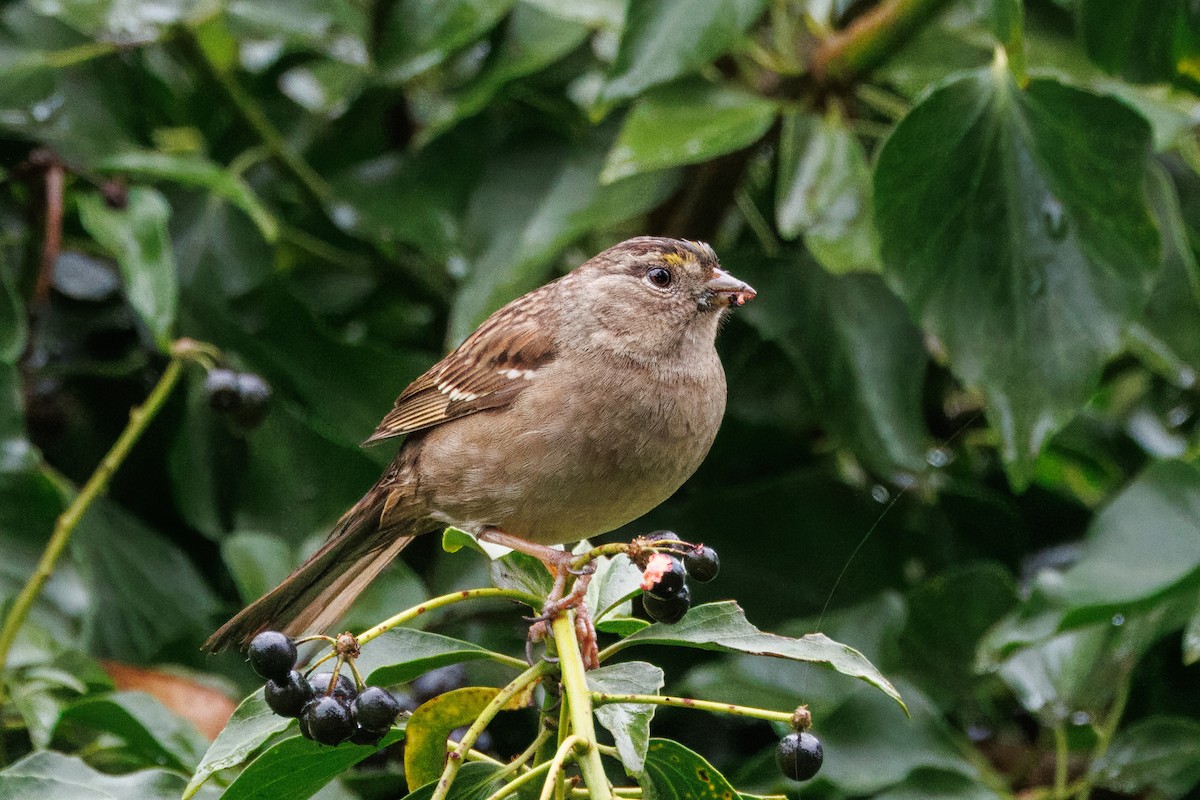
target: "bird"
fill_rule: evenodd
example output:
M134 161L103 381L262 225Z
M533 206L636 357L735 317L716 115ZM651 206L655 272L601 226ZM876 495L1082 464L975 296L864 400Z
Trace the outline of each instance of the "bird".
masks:
M698 468L715 439L726 405L726 378L714 343L726 312L755 297L755 290L723 269L709 244L643 235L612 246L561 277L519 297L496 311L455 349L406 387L363 446L406 436L382 477L338 520L321 547L278 585L221 626L202 646L209 651L244 645L268 627L292 635L319 633L334 625L362 590L417 536L454 526L480 538L532 554L560 574L567 567L557 546L607 533L642 516L672 495Z

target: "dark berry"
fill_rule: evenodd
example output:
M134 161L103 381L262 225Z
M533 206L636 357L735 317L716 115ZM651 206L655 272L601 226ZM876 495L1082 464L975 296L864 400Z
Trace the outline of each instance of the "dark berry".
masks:
M807 732L787 734L779 743L776 753L776 761L779 768L785 776L797 781L805 781L816 775L822 765L823 757L823 748L817 737Z
M358 726L349 740L352 744L375 746L387 734L389 729L385 729L374 731Z
M658 553L651 561L652 568L661 563L663 567L656 580L651 583L648 588L645 584L643 587L647 593L660 600L670 599L678 595L685 587L686 574L683 562L674 556ZM653 578L647 570L647 581ZM660 560L665 556L667 561Z
M468 680L465 668L460 664L454 664L428 671L414 679L410 686L413 698L419 705L432 698L466 685Z
M489 731L485 729L478 736L472 748L478 751L486 752L492 749L493 741L492 737ZM452 730L447 738L455 743L460 742L470 728L467 726L462 726Z
M384 689L374 686L365 688L354 701L354 711L358 724L371 731L385 730L391 727L400 712L400 704L392 694Z
M357 691L353 680L344 673L340 673L333 691L332 696L348 703L354 700L357 695ZM323 672L310 677L309 680L315 696L326 695L332 673Z
M642 600L643 606L648 616L659 622L670 624L676 623L686 614L690 607L690 593L685 584L677 594L669 598L662 598L648 592L642 594Z
M319 696L306 705L301 716L301 733L319 743L330 745L336 745L351 737L355 731L355 725L348 705L340 698Z
M234 419L243 428L250 429L258 426L266 416L272 394L269 384L260 376L254 373L239 373L236 377L236 389L238 396L238 403L234 411Z
M311 685L299 672L291 670L284 681L278 682L272 678L268 680L264 689L264 696L269 707L278 715L285 717L299 717L304 707L313 697L313 691Z
M659 530L644 535L642 538L649 542L668 541L683 541L681 537L674 532L665 530Z
M265 678L275 680L281 684L285 682L296 663L297 649L292 639L279 631L264 631L253 638L248 649L248 656L250 664L256 673Z
M241 395L238 388L238 374L232 370L223 368L214 368L207 373L203 386L209 405L213 409L219 412L230 412L236 410L241 404Z
M719 561L716 551L706 545L699 545L684 554L684 566L688 576L701 583L707 583L716 578L719 572Z

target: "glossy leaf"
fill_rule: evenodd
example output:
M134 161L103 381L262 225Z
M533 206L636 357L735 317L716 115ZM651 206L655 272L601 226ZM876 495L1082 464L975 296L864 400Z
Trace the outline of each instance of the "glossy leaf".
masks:
M748 622L742 610L732 600L693 607L680 622L673 624L656 623L623 639L611 648L615 652L640 643L695 647L709 650L732 651L821 664L874 685L902 706L903 702L895 688L862 654L852 648L838 643L819 633L814 633L795 639L762 632Z
M222 800L268 800L285 797L306 800L349 768L381 749L404 739L404 729L394 728L376 745L361 745L342 743L335 747L322 745L298 735L279 740L262 752L238 775L221 796Z
M1089 56L1104 69L1136 82L1168 81L1181 75L1189 75L1193 81L1200 80L1200 10L1186 0L1161 0L1151 3L1130 3L1119 0L1080 0L1078 13L1081 33Z
M803 235L805 246L825 269L835 274L856 270L878 271L880 267L878 234L875 230L870 167L863 147L839 116L796 113L785 116L779 144L779 176L776 186L776 221L781 235L787 240Z
M441 63L456 50L472 42L490 30L514 5L515 0L401 0L392 10L379 47L379 58L381 69L389 81L404 82Z
M100 171L117 173L155 180L169 180L187 186L207 189L240 209L254 222L265 239L273 242L278 234L279 223L242 178L199 155L188 155L150 151L129 151L100 161L95 167Z
M657 707L651 704L614 703L595 706L596 719L613 735L622 764L631 775L638 776L642 773L650 738L650 725ZM632 661L602 666L587 673L588 686L591 691L606 694L658 694L664 684L664 672L658 667L645 662Z
M1158 716L1144 719L1117 734L1109 748L1090 770L1099 777L1098 784L1119 793L1137 795L1150 791L1155 796L1166 798L1182 798L1200 784L1200 722L1186 717Z
M462 765L447 796L447 800L484 800L491 795L496 786L495 775L502 767L488 762L472 762ZM405 800L430 800L438 785L435 779L405 796Z
M951 369L967 384L983 389L1012 482L1019 487L1029 482L1034 461L1047 439L1073 416L1094 388L1104 362L1119 349L1123 330L1144 303L1160 257L1157 234L1146 205L1144 190L1150 131L1144 120L1120 103L1049 79L1032 80L1026 90L1017 87L1000 61L992 68L953 80L932 92L898 125L882 149L874 177L878 220L887 275L925 328L938 337L949 355ZM927 215L936 211L938 223L930 227Z
M62 734L67 727L78 727L93 731L110 733L122 739L131 750L146 759L148 763L161 763L182 771L189 771L200 761L204 748L204 739L192 725L171 713L155 698L140 692L117 692L110 694L85 697L67 708L60 717L56 729L56 735Z
M106 774L95 769L80 758L49 750L39 750L26 756L0 770L0 782L3 786L3 795L14 800L66 800L122 800L127 797L142 800L177 800L184 780L180 774L164 769L142 769L118 775Z
M630 4L617 57L603 92L606 101L618 101L635 97L648 88L693 72L734 48L741 36L763 12L766 0L647 0Z
M364 646L362 655L356 664L369 685L387 686L406 682L428 671L451 664L491 658L494 654L489 650L478 645L439 634L408 628L394 628Z
M79 201L81 222L90 234L117 259L125 284L128 300L153 334L160 348L165 351L168 347L177 311L179 290L174 257L167 231L170 208L163 196L155 190L143 187L133 187L128 192L126 206L120 210L109 208L99 194L84 195Z
M183 794L184 800L191 798L211 776L221 771L244 763L267 742L290 727L293 720L275 715L266 704L261 687L241 702L226 725L204 754Z
M690 82L663 87L642 97L633 105L609 154L600 177L602 183L612 183L636 174L705 161L747 147L761 138L772 124L776 111L775 103L754 94L732 87L699 82Z
M1200 518L1200 469L1184 462L1166 461L1153 464L1095 517L1081 559L1063 575L1063 599L1072 607L1099 606L1118 606L1163 593L1197 573L1200 568L1200 538L1197 534L1196 520Z

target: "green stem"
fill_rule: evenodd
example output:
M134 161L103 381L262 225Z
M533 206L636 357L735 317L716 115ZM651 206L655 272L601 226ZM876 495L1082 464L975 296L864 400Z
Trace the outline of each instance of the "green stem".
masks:
M553 758L548 763L548 771L539 800L549 800L554 793L561 773L567 760L573 757L577 757L589 751L594 751L594 745L586 739L576 734L572 734L565 739L556 752ZM589 784L588 789L591 793L591 785Z
M552 627L557 647L565 700L568 704L573 733L585 740L587 749L580 758L579 765L585 783L593 800L612 800L611 789L596 745L597 739L593 723L593 712L590 692L587 686L586 674L575 631L574 611L554 617Z
M1065 727L1061 721L1055 724L1052 728L1055 748L1054 785L1053 797L1057 800L1067 800L1067 790L1069 763L1069 746Z
M500 800L515 793L527 784L534 781L551 768L552 762L548 761L530 770L490 795L485 800ZM496 779L501 778L498 772Z
M458 743L448 754L447 761L431 799L432 800L445 800L456 775L462 764L467 753L473 746L481 733L500 711L516 696L528 686L551 672L552 666L549 662L541 661L526 670L501 690L487 705L468 729Z
M158 382L142 405L133 409L126 427L71 503L57 518L52 534L35 569L15 599L0 631L0 673L3 673L9 653L17 635L41 590L53 572L74 531L93 502L105 492L115 472L127 457L132 448L161 409L182 374L182 362L191 356L193 350L191 341L182 340L173 346L171 359ZM0 703L5 699L5 687L0 681Z
M875 67L906 42L919 27L942 8L950 0L886 0L857 19L845 29L827 38L813 55L810 67L813 76L818 83L847 83Z
M64 69L91 60L120 52L121 48L114 44L107 42L90 42L76 46L46 53L41 56L42 64L53 69Z
M516 590L493 588L488 587L456 592L433 598L399 613L368 629L356 637L360 646L365 644L384 633L431 611L460 602L472 599L490 598L514 600L522 603L535 610L540 610L544 601L534 595ZM527 666L526 662L506 656L511 662L518 663L523 669Z
M781 712L718 702L662 695L624 694L607 694L593 691L590 698L595 705L604 705L618 703L643 704L687 708L788 724L792 724L794 712Z

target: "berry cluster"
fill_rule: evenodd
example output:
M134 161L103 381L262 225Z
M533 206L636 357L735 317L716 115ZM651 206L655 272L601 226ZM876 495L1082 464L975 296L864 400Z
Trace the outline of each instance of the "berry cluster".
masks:
M641 538L635 563L643 567L642 602L646 614L656 621L671 624L679 621L691 607L691 597L686 581L687 576L702 583L714 580L719 571L719 560L714 549L701 544L691 544L681 540L674 532L658 531Z
M207 373L203 387L210 407L227 416L238 426L246 430L257 427L265 418L271 397L271 388L262 377L254 373L240 372L225 368L213 368Z
M819 739L807 730L811 725L811 715L807 708L802 705L793 716L793 726L796 730L782 738L777 747L776 754L776 764L785 776L796 781L806 781L815 776L820 769L823 762L823 748Z
M376 744L390 729L401 709L398 700L385 689L373 686L359 687L348 676L323 673L307 677L295 669L297 654L296 644L291 638L277 631L263 631L252 640L248 652L251 667L261 676L267 679L264 694L268 706L279 716L298 718L302 735L322 744L335 745L348 740L357 744Z

